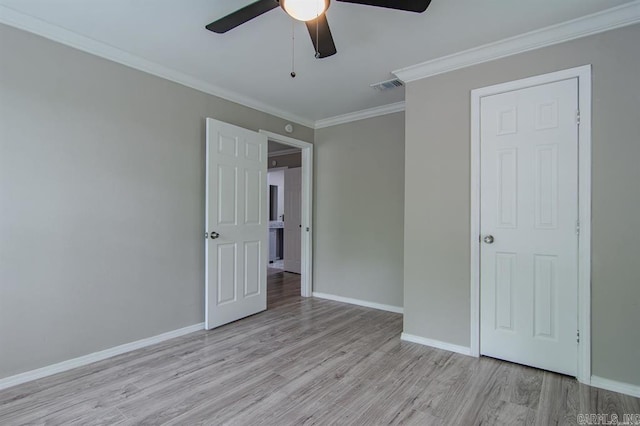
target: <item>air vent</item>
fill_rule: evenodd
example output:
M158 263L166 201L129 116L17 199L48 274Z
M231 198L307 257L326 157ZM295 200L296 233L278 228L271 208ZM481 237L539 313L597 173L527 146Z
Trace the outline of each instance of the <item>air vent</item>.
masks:
M388 80L373 84L369 86L377 90L382 91L393 89L404 86L403 82L397 78L389 80Z

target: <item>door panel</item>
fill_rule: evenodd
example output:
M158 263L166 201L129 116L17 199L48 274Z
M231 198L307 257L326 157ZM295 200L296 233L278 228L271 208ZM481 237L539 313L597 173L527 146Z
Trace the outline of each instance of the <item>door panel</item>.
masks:
M218 216L216 222L217 225L235 225L237 216L237 202L236 198L237 194L237 168L233 166L219 165L218 168L218 174L219 176L217 184L218 202Z
M578 105L577 78L481 98L481 253L481 354L572 375L577 372L577 256L578 238L576 232L578 213L578 128L576 118ZM487 235L493 236L493 242L483 242Z
M217 261L216 265L218 270L217 283L217 305L222 305L236 300L236 276L237 278L236 270L237 260L236 253L236 246L235 242L230 244L218 244L217 248L218 252Z
M245 279L244 286L244 297L256 296L260 294L260 282L261 274L260 267L261 241L250 241L244 243L245 250L244 257L245 261L244 268L244 275Z
M557 229L558 202L558 145L544 145L536 147L535 208L535 225L536 229Z
M538 255L534 255L534 338L541 338L557 339L557 333L556 329L557 325L555 320L556 316L555 312L559 303L558 299L556 273L557 268L558 256Z
M244 209L245 213L244 222L245 225L255 225L259 226L262 215L261 203L264 196L262 193L262 189L264 174L257 170L245 170L245 190Z
M267 222L266 195L266 157L267 141L265 136L248 130L211 119L207 119L207 151L205 228L209 236L205 243L205 283L206 293L205 322L206 328L210 329L261 311L266 309Z
M514 320L513 316L514 310L514 299L513 301L516 263L516 253L496 253L495 257L496 269L495 312L496 329L514 331Z
M517 228L517 174L518 170L517 163L517 148L510 148L497 151L498 161L497 204L498 206L497 213L497 222L496 224L498 228Z

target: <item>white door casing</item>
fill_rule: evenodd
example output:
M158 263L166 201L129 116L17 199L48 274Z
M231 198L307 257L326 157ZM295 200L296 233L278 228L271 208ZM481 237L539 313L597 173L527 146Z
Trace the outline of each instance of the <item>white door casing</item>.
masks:
M578 211L578 80L575 78L484 97L480 101L480 230L481 234L480 257L480 325L480 352L485 355L575 376L577 372L577 353L578 237L577 233Z
M266 192L267 154L267 139L264 135L212 119L206 118L206 174L205 229L205 298L205 328L211 329L256 313L266 309L266 268L268 257L268 217Z
M301 274L301 233L302 221L301 212L302 168L297 168L285 169L284 188L284 246L284 270L290 272Z
M302 224L301 247L302 245L301 274L301 293L302 297L311 297L313 285L313 229L312 225L313 199L313 144L265 130L260 130L260 133L265 135L271 140L294 147L301 149L302 155L302 188L301 192L302 204L301 210Z

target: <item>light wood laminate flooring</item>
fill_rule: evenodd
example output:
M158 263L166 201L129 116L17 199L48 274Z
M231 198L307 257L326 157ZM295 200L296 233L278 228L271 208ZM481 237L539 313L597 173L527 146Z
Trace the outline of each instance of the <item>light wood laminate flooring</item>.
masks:
M135 425L219 425L300 425L304 424L369 425L404 424L427 425L535 425L575 424L578 413L616 414L622 419L623 413L640 413L639 399L578 384L575 379L489 358L478 359L401 341L402 315L330 301L300 297L299 276L271 269L269 275L267 311L211 331L202 331L43 379L0 391L0 425Z

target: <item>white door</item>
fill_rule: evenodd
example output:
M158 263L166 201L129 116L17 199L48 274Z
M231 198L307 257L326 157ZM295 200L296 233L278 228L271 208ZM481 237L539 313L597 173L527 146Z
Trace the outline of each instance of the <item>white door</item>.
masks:
M301 270L301 201L302 181L301 168L285 169L284 190L284 263L284 270L300 274Z
M481 317L481 354L575 376L577 371L577 343L578 243L577 227L578 213L578 83L576 78L481 98L481 105Z
M205 227L207 239L205 243L205 286L206 290L205 327L210 329L262 311L266 309L266 270L268 250L268 218L266 193L267 151L267 136L222 122L206 118L206 200Z

